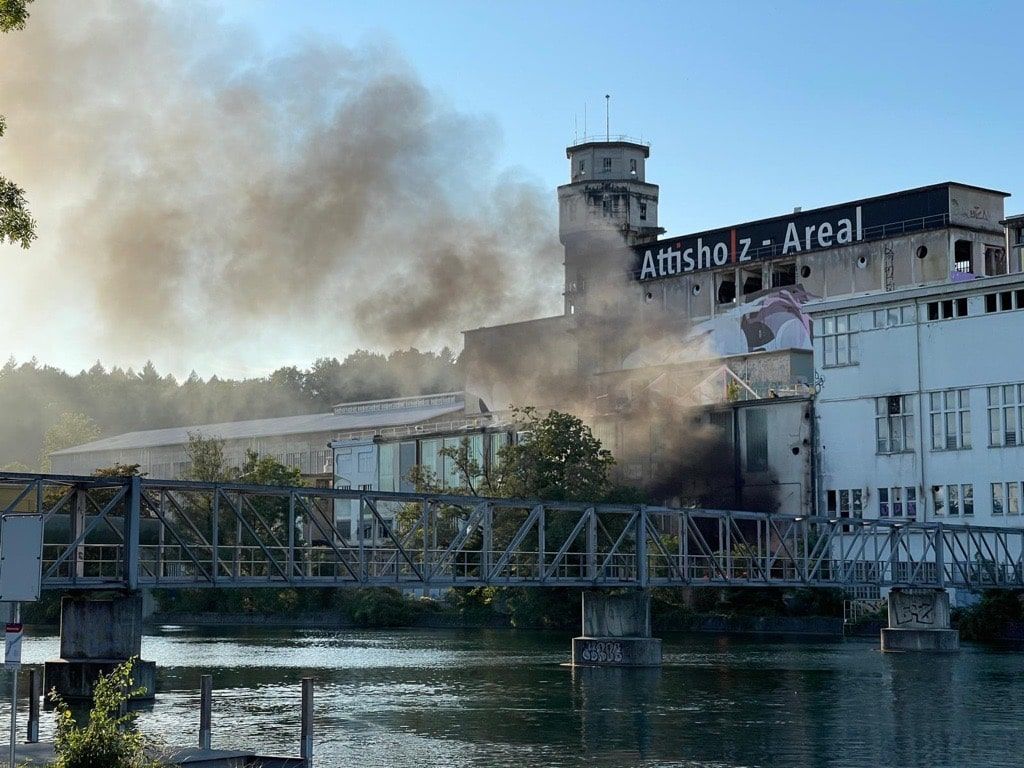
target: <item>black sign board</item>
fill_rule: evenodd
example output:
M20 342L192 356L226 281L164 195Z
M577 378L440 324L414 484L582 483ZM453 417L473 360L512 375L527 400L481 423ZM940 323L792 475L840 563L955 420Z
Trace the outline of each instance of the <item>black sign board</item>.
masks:
M641 282L734 265L800 255L806 253L946 226L949 220L949 186L944 184L875 198L802 212L674 238L668 238L634 247L636 263L633 275Z

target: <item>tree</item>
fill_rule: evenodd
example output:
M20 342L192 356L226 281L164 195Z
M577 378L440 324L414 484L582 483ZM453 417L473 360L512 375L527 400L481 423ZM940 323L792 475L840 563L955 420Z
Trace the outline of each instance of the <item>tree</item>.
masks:
M50 472L52 468L50 455L54 452L62 449L87 443L98 438L101 433L100 428L92 418L82 413L66 412L61 414L57 422L47 429L44 435L41 455L39 461L40 466L43 472Z
M200 432L189 432L186 450L187 466L183 475L183 479L205 482L222 482L232 479L234 473L225 465L224 442L216 438L203 436Z
M615 463L610 451L603 448L588 426L576 416L552 410L542 419L534 408L514 409L515 417L528 437L516 444L503 447L499 453L499 463L493 485L499 496L510 498L536 498L548 500L605 501L614 490L609 474Z
M6 240L13 244L18 243L24 248L28 248L35 237L35 222L29 212L24 190L10 180L0 175L0 245ZM0 0L0 31L5 32L23 29L29 16L27 5L33 0ZM5 119L0 115L0 138L4 134L6 127Z

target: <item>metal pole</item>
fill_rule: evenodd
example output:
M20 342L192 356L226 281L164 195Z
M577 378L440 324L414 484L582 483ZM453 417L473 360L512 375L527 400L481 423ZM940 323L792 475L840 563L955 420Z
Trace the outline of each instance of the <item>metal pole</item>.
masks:
M199 744L199 749L209 750L211 746L212 716L212 675L202 675L200 689L200 711Z
M300 756L307 768L311 768L313 761L313 678L302 678L301 726L301 733Z
M12 683L11 706L9 758L9 764L10 768L14 768L16 764L16 742L17 720L17 710L19 671L19 666L15 665L12 669ZM20 603L14 602L11 609L13 623L20 623Z
M39 739L40 700L42 693L42 680L40 670L36 669L31 669L29 680L30 684L29 689L30 693L29 704L29 718L27 726L27 743L38 743Z

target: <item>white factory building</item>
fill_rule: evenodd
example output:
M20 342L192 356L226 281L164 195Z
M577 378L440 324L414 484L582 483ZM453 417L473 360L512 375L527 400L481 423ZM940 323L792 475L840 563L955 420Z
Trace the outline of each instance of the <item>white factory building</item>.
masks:
M718 504L795 514L1019 524L1024 491L1024 274L1024 216L1005 217L1005 193L963 183L945 182L680 236L665 236L658 224L659 187L646 180L649 146L629 140L583 141L567 149L570 181L558 189L561 240L565 248L565 310L558 316L465 331L465 393L339 405L329 414L133 433L54 453L54 471L84 472L116 462L139 463L152 476L179 476L188 431L223 437L234 454L253 446L288 463L298 454L310 476L346 488L409 491L408 470L418 464L431 468L442 481L449 475L439 449L467 438L481 464L494 463L501 445L517 438L507 406L531 404L574 410L586 419L617 458L624 483L697 490L706 464L705 495ZM339 537L356 537L354 516L338 506Z

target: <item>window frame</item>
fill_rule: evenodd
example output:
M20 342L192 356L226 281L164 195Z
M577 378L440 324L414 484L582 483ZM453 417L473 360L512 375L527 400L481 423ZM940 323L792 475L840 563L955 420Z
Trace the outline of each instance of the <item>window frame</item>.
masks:
M914 422L913 395L888 395L874 398L875 406L876 455L893 455L914 452L913 443L915 437ZM901 440L899 449L893 449L894 443L893 438L894 428L897 424ZM892 413L890 403L893 398L899 398L900 408L899 413ZM881 447L884 438L886 442L886 448ZM885 436L883 439L883 428Z
M1024 383L1011 383L986 386L986 410L989 448L1020 447L1024 442ZM1008 391L1013 397L1013 402L1009 402L1007 395ZM1013 433L1013 443L1006 439ZM1013 426L1012 433L1007 427Z
M972 448L970 394L970 388L938 390L928 392L929 422L931 437L931 451L969 450ZM942 441L937 441L937 433L941 433ZM952 435L950 431L951 422L953 427ZM953 444L949 444L952 436ZM953 402L949 403L952 396Z
M822 340L822 368L834 368L858 365L859 349L856 338L859 331L858 313L841 313L822 317L820 322L821 328L820 336Z

